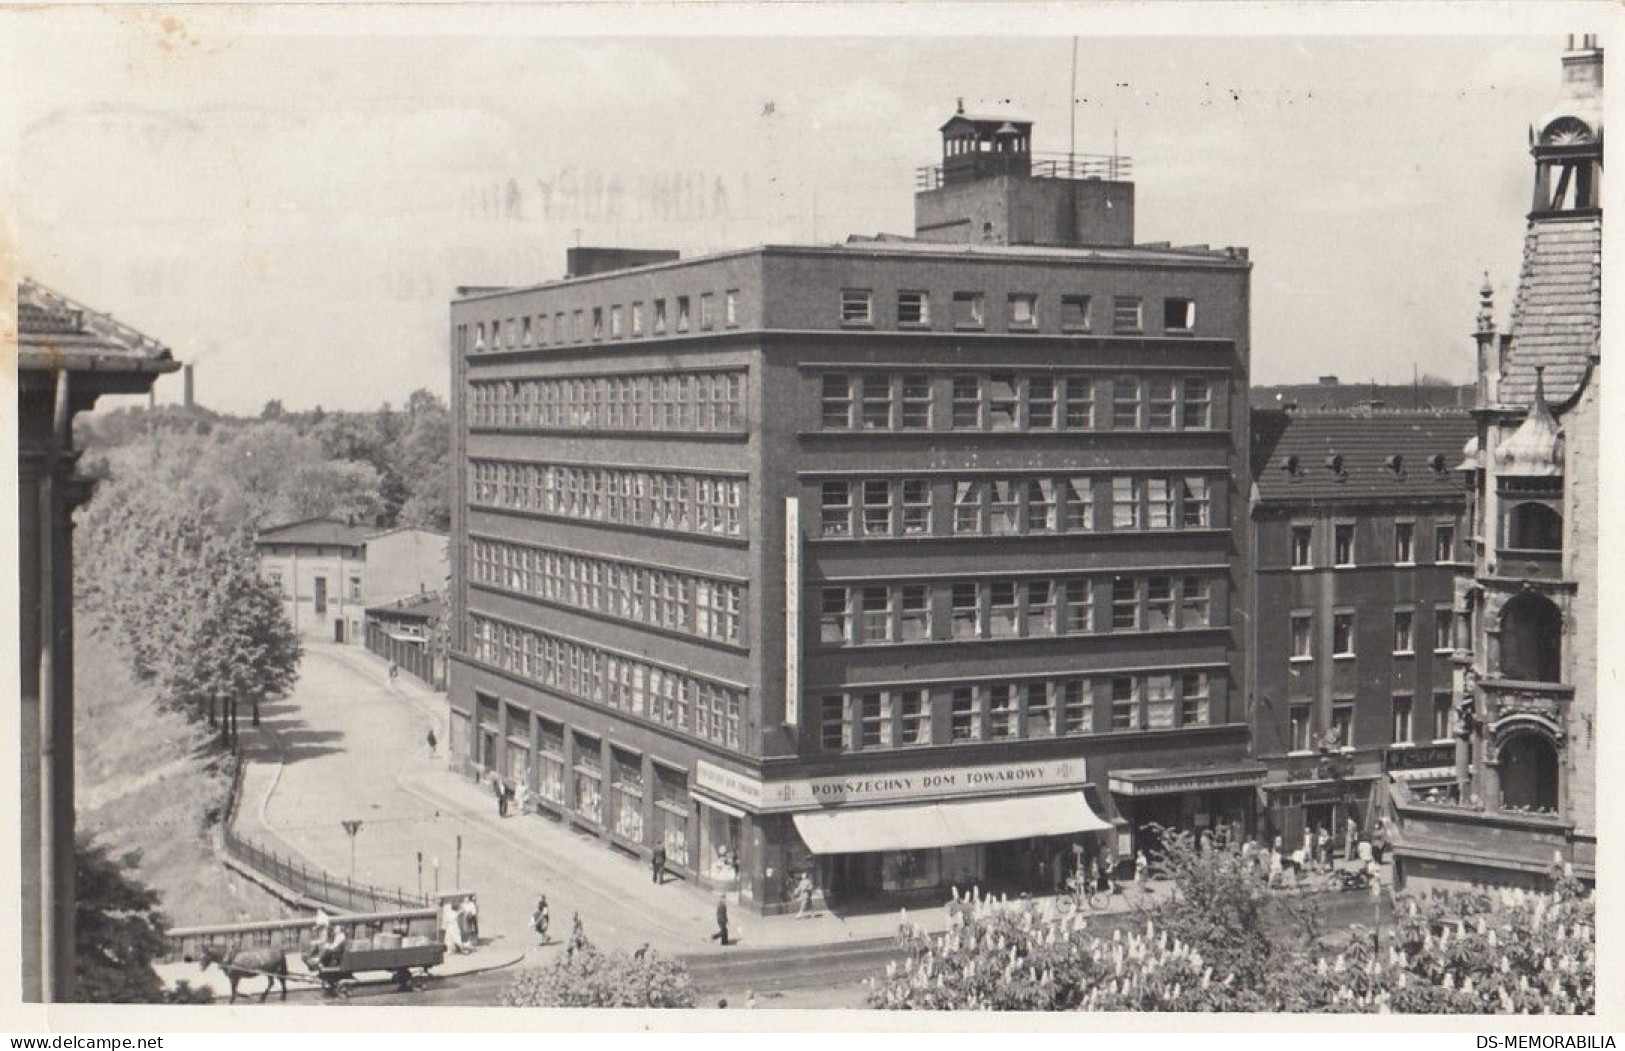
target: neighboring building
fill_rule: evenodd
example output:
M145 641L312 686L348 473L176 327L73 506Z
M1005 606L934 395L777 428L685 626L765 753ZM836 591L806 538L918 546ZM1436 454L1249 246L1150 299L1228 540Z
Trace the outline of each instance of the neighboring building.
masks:
M1030 124L957 115L944 128L944 162L922 172L918 238L882 236L834 246L763 247L605 272L575 256L566 281L466 295L452 303L454 511L450 746L456 760L531 784L543 810L636 855L663 844L672 868L760 909L782 909L799 871L844 900L965 885L1047 889L1074 852L1145 847L1144 824L1248 827L1262 767L1247 760L1245 597L1249 261L1244 250L1132 245L1132 195L1123 158L1043 158L1029 153Z
M366 648L424 682L438 689L445 689L445 659L438 640L444 605L439 593L428 593L400 599L393 603L366 607L364 628Z
M1468 410L1473 406L1474 384L1453 385L1425 376L1417 382L1404 384L1350 383L1340 382L1338 376L1323 376L1316 384L1254 385L1250 391L1251 404L1258 409L1315 410L1393 409L1398 410Z
M103 395L148 393L158 376L180 368L167 348L122 324L25 278L18 285L18 348L17 357L19 472L18 562L21 783L21 950L22 1000L30 1002L58 1002L74 1000L75 856L72 513L90 497L90 480L75 473L73 418Z
M428 593L438 596L447 582L447 536L412 526L383 531L337 519L319 518L290 523L263 530L255 537L261 575L279 590L286 611L297 632L306 639L357 644L364 639L363 623L366 608Z
M1471 654L1456 683L1458 782L1448 794L1415 793L1402 783L1393 785L1393 805L1399 825L1395 877L1403 883L1543 884L1555 858L1571 863L1582 878L1594 879L1596 846L1597 591L1600 386L1602 103L1603 53L1592 36L1563 55L1565 98L1530 134L1537 178L1509 334L1497 336L1488 286L1484 289L1478 328L1477 433L1463 465L1471 487L1471 576L1460 579L1459 601Z
M1255 410L1252 441L1255 596L1252 663L1256 686L1253 730L1254 754L1270 767L1263 793L1269 836L1282 836L1289 851L1299 848L1306 829L1325 829L1341 836L1351 817L1364 831L1386 798L1382 779L1387 771L1418 784L1449 780L1454 772L1452 701L1455 578L1467 551L1462 519L1466 496L1456 465L1475 424L1466 412L1361 411L1287 412Z
M261 573L282 595L283 606L298 634L305 639L343 643L360 640L365 606L365 543L375 529L334 519L315 519L289 523L258 532L256 543Z

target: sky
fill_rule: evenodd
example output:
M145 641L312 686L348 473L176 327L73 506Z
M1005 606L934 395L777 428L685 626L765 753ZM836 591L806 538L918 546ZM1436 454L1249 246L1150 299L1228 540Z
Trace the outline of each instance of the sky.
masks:
M878 25L834 18L812 26L825 35L779 36L773 22L706 22L706 15L625 9L586 23L547 21L530 11L359 21L327 9L143 9L31 11L10 36L17 187L14 221L24 272L163 341L196 366L198 401L223 411L256 413L273 397L289 408L366 409L422 388L448 393L447 305L457 285L530 284L560 276L570 244L679 248L686 255L756 243L835 242L853 233L911 232L915 169L939 158L938 129L962 96L968 110L1009 112L1033 120L1038 151L1068 149L1072 36L1077 33L1076 149L1133 158L1138 240L1247 246L1251 250L1254 383L1295 382L1334 372L1347 381L1410 381L1414 370L1468 380L1478 288L1488 270L1503 323L1515 286L1532 180L1526 129L1557 102L1564 34L1344 36L1317 29L1247 37L1234 22L1209 35L1125 35L1124 19L1015 15L969 25L904 14ZM164 379L159 400L179 400L179 378Z

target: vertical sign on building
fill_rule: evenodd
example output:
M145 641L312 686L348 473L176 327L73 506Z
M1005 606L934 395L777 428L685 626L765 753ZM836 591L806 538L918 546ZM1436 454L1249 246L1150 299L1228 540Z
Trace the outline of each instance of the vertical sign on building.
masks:
M789 496L785 501L785 685L784 723L793 727L799 726L801 626L802 621L801 610L802 551L799 505L799 498Z

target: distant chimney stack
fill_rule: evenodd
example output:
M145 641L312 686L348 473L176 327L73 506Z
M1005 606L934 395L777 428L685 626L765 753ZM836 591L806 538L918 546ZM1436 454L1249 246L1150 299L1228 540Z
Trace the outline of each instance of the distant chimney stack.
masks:
M194 366L190 363L183 365L183 405L188 410L194 408Z

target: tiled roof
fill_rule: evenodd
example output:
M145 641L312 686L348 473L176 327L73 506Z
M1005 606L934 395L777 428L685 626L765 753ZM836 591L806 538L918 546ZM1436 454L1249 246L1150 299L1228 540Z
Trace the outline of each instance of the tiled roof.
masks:
M1461 498L1464 486L1456 469L1461 460L1463 445L1476 434L1476 422L1465 412L1396 411L1290 412L1257 409L1252 412L1252 474L1259 500L1267 502ZM1341 474L1328 465L1333 456L1341 456ZM1290 457L1296 457L1296 471L1291 470Z
M348 524L342 521L327 519L312 519L287 524L262 530L257 534L256 543L361 546L374 532L373 527Z
M25 277L18 283L18 364L21 369L61 369L158 373L173 371L179 367L167 347L130 327Z
M1527 232L1520 282L1512 313L1511 347L1500 382L1500 403L1510 407L1525 407L1533 403L1536 366L1544 366L1545 395L1553 405L1560 405L1573 395L1586 374L1589 358L1596 350L1600 318L1601 250L1601 216L1534 219Z

